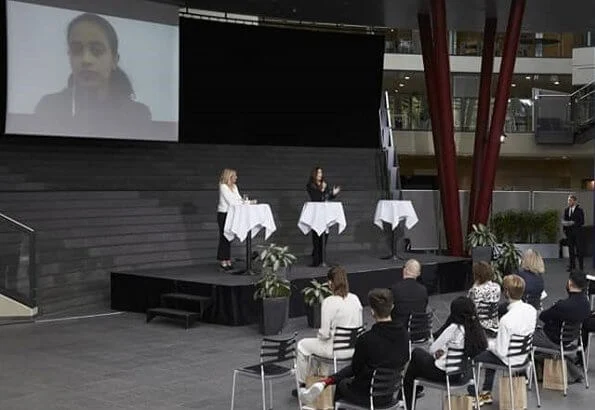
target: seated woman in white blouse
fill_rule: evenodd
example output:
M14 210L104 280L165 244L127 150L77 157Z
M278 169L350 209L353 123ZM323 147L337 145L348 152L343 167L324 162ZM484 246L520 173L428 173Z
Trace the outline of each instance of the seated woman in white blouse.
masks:
M236 184L237 180L237 172L233 169L224 169L221 174L219 182L219 201L217 211L217 221L219 229L219 242L217 256L220 266L224 270L230 270L233 268L230 254L230 243L224 235L224 228L228 210L230 206L237 205L243 202Z
M485 334L478 320L473 302L468 297L458 297L451 303L449 319L451 322L431 346L429 352L420 348L414 350L404 378L404 387L406 403L410 405L413 394L413 386L415 378L422 378L438 382L445 382L446 357L449 349L464 349L465 355L471 359L486 349L488 345ZM451 378L451 383L458 381ZM466 376L461 374L460 379Z
M324 299L321 308L321 325L316 338L305 338L299 341L297 347L297 375L300 383L305 383L309 356L313 354L329 358L333 358L333 335L336 327L346 327L350 328L361 327L363 322L362 315L362 306L358 297L354 294L349 292L349 286L346 271L341 267L337 266L330 269L327 274L332 295ZM337 358L350 358L353 354L353 349L337 351Z

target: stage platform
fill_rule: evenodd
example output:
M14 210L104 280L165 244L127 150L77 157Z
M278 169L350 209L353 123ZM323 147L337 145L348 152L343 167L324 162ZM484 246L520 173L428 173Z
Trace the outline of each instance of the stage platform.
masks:
M254 284L260 276L233 275L219 271L217 264L208 264L147 270L115 271L111 272L111 307L115 310L145 313L148 308L160 306L160 294L171 292L180 292L213 297L213 303L203 319L208 322L229 325L244 325L257 322L259 304L253 300ZM427 286L430 293L445 293L463 290L467 286L471 276L471 261L467 258L453 257L422 253L405 253L402 260L385 260L378 255L361 252L334 253L330 256L329 265L341 264L347 271L350 285L350 291L358 295L364 305L367 301L367 294L370 289L378 287L389 287L401 278L401 270L406 259L415 258L423 265L421 281ZM292 285L292 292L290 304L290 318L305 315L305 308L301 291L313 279L325 279L328 267L309 267L310 258L302 255L286 274ZM243 262L237 264L242 267Z

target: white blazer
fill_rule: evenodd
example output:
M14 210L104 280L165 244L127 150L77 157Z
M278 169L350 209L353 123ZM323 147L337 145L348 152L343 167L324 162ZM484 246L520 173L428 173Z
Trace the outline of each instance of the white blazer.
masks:
M223 213L227 213L230 206L240 204L242 203L242 198L240 194L236 185L230 188L227 184L219 184L219 201L217 211Z

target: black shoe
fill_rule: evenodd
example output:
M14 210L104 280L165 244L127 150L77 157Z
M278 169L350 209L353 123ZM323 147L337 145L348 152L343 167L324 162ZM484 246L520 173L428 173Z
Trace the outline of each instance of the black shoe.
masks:
M296 397L298 397L298 393L297 389L292 389L291 393L292 397L298 398Z

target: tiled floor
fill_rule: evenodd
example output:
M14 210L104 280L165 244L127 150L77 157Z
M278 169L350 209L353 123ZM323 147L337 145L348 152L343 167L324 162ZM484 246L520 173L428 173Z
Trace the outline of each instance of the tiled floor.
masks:
M143 315L125 313L97 318L48 322L0 327L0 410L71 409L224 409L230 406L232 368L255 362L261 338L255 326L233 328L213 325L199 325L187 331L175 323L157 319L146 325ZM568 409L593 408L595 389L587 391L583 385L572 385L565 399L560 392L542 391L542 409ZM563 262L556 260L547 262L546 284L549 295L546 306L564 295L565 271ZM252 380L241 379L237 391L237 409L261 409L259 382ZM274 383L275 409L297 409L297 401L290 396L291 382ZM431 305L440 321L445 318L452 295L432 296ZM418 402L417 409L440 409L440 394L429 390L425 397ZM305 318L292 319L286 332L299 331L301 336L313 335L314 331L306 327ZM530 391L529 408L537 408L534 396ZM367 311L366 323L373 323ZM497 408L497 403L485 409Z

